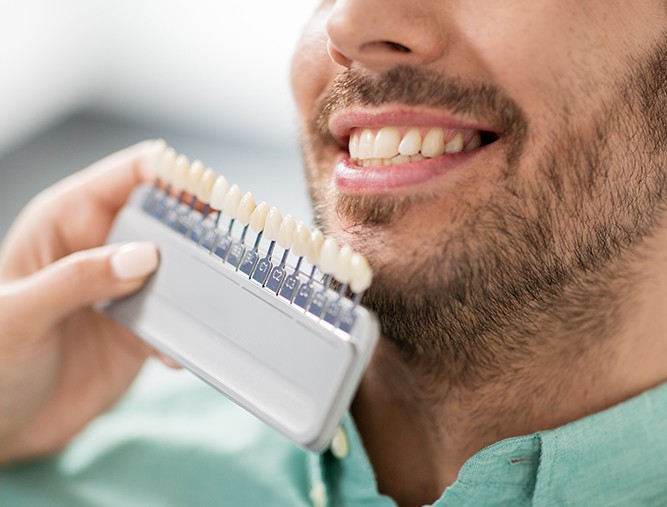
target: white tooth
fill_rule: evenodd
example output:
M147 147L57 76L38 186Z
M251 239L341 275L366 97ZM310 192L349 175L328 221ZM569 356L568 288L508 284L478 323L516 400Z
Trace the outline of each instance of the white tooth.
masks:
M352 159L357 159L358 157L359 143L359 137L356 133L350 137L349 142L349 147L348 145L350 157Z
M188 159L182 154L177 156L174 165L174 170L172 180L172 185L175 191L178 192L185 190L187 180L187 176L189 171L190 165Z
M398 147L401 140L400 138L400 134L397 128L393 127L384 127L379 130L375 137L373 148L373 158L389 159L398 154Z
M365 258L361 255L357 253L354 253L350 261L351 276L350 279L350 289L355 293L359 293L365 291L370 286L372 279L372 271Z
M381 165L384 166L388 166L392 165L391 159L382 159L381 161Z
M420 131L416 128L411 128L406 134L401 141L399 145L398 150L399 154L407 156L415 155L420 152L422 145L422 141Z
M466 145L464 149L465 151L469 151L480 147L481 145L481 137L480 133L477 132L473 134L473 135Z
M321 251L318 267L322 273L331 275L335 272L337 258L339 253L339 246L333 238L328 238L324 240Z
M372 160L370 159L364 159L359 162L361 162L361 166L365 168L370 167L372 164Z
M351 263L353 252L349 246L346 245L340 248L336 262L334 274L335 278L341 283L346 284L350 282L351 274L352 270Z
M171 147L167 147L162 155L162 156L158 165L158 172L157 174L162 183L167 184L171 184L173 177L173 172L175 161L177 155L175 150Z
M391 164L397 165L402 164L409 163L411 157L406 155L399 155L391 159Z
M307 254L311 233L309 229L304 222L299 222L296 226L294 234L294 238L292 246L292 252L295 256L300 257L304 256Z
M222 210L224 203L225 197L229 189L229 185L226 178L221 175L216 178L211 192L210 203L210 207L215 210Z
M419 153L410 157L410 161L411 163L418 162L426 159L425 158L421 153Z
M253 196L251 192L247 192L242 198L239 203L236 215L236 219L241 225L245 226L249 224L252 214L256 208L256 203Z
M421 149L421 154L426 158L433 158L441 155L445 153L444 132L441 128L437 127L429 130L429 131L424 138Z
M278 238L277 242L280 247L286 249L290 249L294 241L294 236L295 232L296 224L292 216L288 214L283 219L280 226Z
M277 241L279 234L280 226L282 222L282 217L280 212L277 207L272 207L269 212L266 218L266 222L264 228L264 236L267 240L272 241Z
M371 130L365 128L362 132L359 138L358 155L358 159L368 159L372 158L373 149L374 141L374 136Z
M223 214L233 219L237 218L238 207L241 199L241 193L240 189L237 184L233 184L229 189L225 197L223 206L222 210Z
M462 132L458 131L455 135L447 144L445 148L445 153L458 153L463 150L464 142L464 136Z
M318 264L323 243L324 239L322 232L318 229L314 229L311 234L307 252L306 256L309 263L316 265Z
M191 195L195 196L205 169L201 161L197 160L192 163L187 175L186 187L186 191Z
M262 202L255 208L250 217L249 223L252 230L256 233L263 231L266 223L266 219L269 212L269 207L266 202Z
M196 196L199 201L205 203L209 203L211 196L213 187L216 180L216 175L214 171L209 168L204 173L201 178L197 192Z
M375 166L375 167L384 165L383 164L382 161L382 159L375 159L375 158L370 160L370 166Z
M168 146L164 139L157 139L150 144L152 144L151 149L142 159L143 169L147 177L159 178L159 173L164 154Z

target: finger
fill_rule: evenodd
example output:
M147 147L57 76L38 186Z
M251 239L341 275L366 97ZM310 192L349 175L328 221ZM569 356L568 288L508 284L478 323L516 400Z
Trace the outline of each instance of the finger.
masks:
M89 199L101 204L112 210L117 210L124 204L127 196L134 186L143 181L150 180L154 177L159 156L163 153L166 143L162 140L147 140L114 153L96 162L87 168L78 172L52 187L50 191L57 195L76 193L74 195L82 199Z
M48 327L79 308L101 301L117 298L132 293L141 287L148 276L157 268L159 261L158 249L151 243L138 242L118 245L112 245L79 252L69 255L34 274L16 283L20 288L16 294L23 299L21 306L32 319L39 319L39 324Z
M181 369L184 367L173 359L166 355L158 351L154 351L152 354L166 366L172 369Z
M114 216L125 203L130 193L138 184L151 178L160 155L164 151L165 141L146 141L111 155L67 179L60 189L58 184L53 190L57 195L57 201L52 208L63 210L63 215L54 223L68 250L73 251L88 249L103 243Z

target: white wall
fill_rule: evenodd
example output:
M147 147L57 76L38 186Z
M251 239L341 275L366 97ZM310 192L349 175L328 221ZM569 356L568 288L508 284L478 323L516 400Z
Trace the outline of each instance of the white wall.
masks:
M34 132L81 108L90 107L100 112L144 122L160 122L215 135L246 139L280 149L295 146L296 121L288 82L289 60L302 26L317 3L313 0L292 0L285 2L266 0L0 0L0 153Z

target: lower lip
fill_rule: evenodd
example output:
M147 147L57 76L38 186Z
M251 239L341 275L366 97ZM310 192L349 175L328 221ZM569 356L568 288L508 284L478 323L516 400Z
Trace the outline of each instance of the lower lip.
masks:
M364 168L353 164L349 158L345 156L336 165L334 173L334 181L338 190L349 193L366 194L385 193L425 183L448 174L458 169L476 155L479 149L472 151L440 156L436 158L424 160L416 163Z

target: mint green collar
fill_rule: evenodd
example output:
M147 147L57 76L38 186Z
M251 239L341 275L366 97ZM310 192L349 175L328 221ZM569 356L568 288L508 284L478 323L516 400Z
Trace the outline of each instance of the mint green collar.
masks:
M465 463L456 482L446 489L434 507L457 506L531 505L536 507L560 505L609 506L667 505L667 382L636 397L611 408L556 429L504 440L483 449ZM311 461L311 476L313 482L322 481L327 506L358 505L373 507L396 506L390 498L379 495L373 471L352 418L347 416L342 425L349 443L349 455L338 459L330 452L314 455Z

